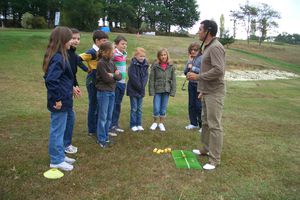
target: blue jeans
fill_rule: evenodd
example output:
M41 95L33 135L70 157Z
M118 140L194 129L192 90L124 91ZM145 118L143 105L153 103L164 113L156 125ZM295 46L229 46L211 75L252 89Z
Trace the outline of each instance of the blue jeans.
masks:
M166 115L167 105L168 105L169 93L165 92L166 93L157 93L154 95L153 102L153 116L156 117L164 117Z
M130 96L130 104L131 108L130 113L130 128L134 127L135 126L141 126L142 114L142 107L143 97L134 97Z
M97 127L97 90L95 86L94 79L95 74L94 73L90 73L89 75L88 73L86 80L86 84L88 95L89 103L88 112L88 116L87 120L88 122L88 132L91 133L96 133Z
M119 121L121 109L121 105L124 94L125 94L126 84L117 82L115 92L115 100L114 105L112 118L112 122L110 128L112 128L114 126L119 126Z
M53 164L60 164L58 163L64 162L65 155L64 151L64 147L63 143L64 133L66 129L67 120L68 116L68 112L51 112L50 117L50 127L49 144L48 149L50 157L50 163Z
M191 82L189 82L188 85L188 108L189 114L190 124L201 127L201 112L202 108L201 101L198 97L199 93L197 91L197 83Z
M70 144L71 146L72 140L73 131L75 119L75 113L72 108L72 110L68 111L67 112L67 116L66 129L64 133L64 147L68 147Z
M98 108L98 117L97 130L97 134L98 142L102 143L107 141L108 139L108 131L111 124L113 108L114 104L115 94L114 92L104 91L99 91L97 92Z

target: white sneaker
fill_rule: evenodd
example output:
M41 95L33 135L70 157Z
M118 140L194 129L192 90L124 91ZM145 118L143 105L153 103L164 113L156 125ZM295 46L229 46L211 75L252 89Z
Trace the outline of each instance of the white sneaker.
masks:
M69 145L69 146L65 148L65 153L72 154L78 153L77 152L78 148L72 145Z
M65 171L69 171L73 170L74 166L73 168L73 165L70 164L64 161L64 162L57 164L50 164L50 168L55 168L60 169Z
M202 133L202 128L200 128L199 131L199 133Z
M118 132L123 133L124 131L125 130L119 127L117 127L114 129Z
M157 128L158 124L154 122L151 126L150 128L151 130L155 130Z
M138 131L138 130L137 126L134 126L130 129L134 132Z
M200 150L198 149L193 149L192 152L197 155L209 155L209 152L205 153L207 154L202 154Z
M192 152L197 155L201 155L201 153L199 149L193 149Z
M144 128L141 126L137 126L137 129L140 131L144 131Z
M114 137L118 136L117 135L117 133L113 132L108 132L108 135Z
M164 131L162 132L166 131L165 126L164 127L163 123L159 123L159 125L158 125L160 129L160 131Z
M208 170L212 170L216 168L215 166L208 163L204 165L203 168L203 169Z
M69 164L73 164L76 160L72 158L65 156L64 161L68 163Z
M199 126L195 126L191 124L190 124L184 128L188 130L199 128L197 127Z

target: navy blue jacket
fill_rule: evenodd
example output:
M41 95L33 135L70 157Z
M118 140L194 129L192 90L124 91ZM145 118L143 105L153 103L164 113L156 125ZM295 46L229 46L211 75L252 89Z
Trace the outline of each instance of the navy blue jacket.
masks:
M72 70L68 61L64 62L61 53L57 52L51 59L48 65L48 70L44 76L46 88L47 88L47 106L49 111L54 112L64 112L69 110L72 109L73 105L73 90L74 76ZM56 110L53 106L59 101L63 102L62 103L62 106L60 110Z
M74 87L79 86L76 76L77 70L77 66L79 66L83 71L87 72L88 70L88 69L82 62L81 57L79 57L75 52L76 50L77 49L71 46L69 50L67 51L68 53L68 58L74 77L74 83L73 85Z
M145 87L147 83L148 77L148 68L149 66L145 58L143 62L144 63L137 62L139 61L135 58L132 58L131 64L130 65L128 69L128 75L129 79L127 83L127 96L140 97L144 97L145 95Z

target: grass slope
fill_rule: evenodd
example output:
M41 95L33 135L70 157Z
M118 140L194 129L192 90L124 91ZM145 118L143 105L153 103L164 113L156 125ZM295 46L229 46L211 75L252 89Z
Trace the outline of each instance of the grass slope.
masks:
M125 133L116 138L116 145L106 150L100 149L92 138L88 138L86 129L87 97L85 86L85 73L78 71L78 80L84 95L81 99L75 100L76 122L74 131L73 144L79 147L79 152L74 156L77 160L74 171L66 173L61 180L46 180L42 173L48 169L49 161L47 150L49 130L49 113L46 108L46 95L41 67L43 54L47 43L49 31L30 31L8 30L0 32L0 105L0 199L152 199L236 199L299 199L299 170L300 160L299 156L300 98L300 79L288 80L246 82L227 82L227 93L224 110L223 123L225 134L221 166L212 172L193 170L176 169L170 154L156 155L152 153L153 148L192 149L200 146L198 131L185 131L184 126L188 124L187 109L187 91L180 91L183 79L178 78L176 98L170 98L166 123L167 132L164 134L148 131L152 121L152 97L145 96L143 107L143 125L146 129L141 135L129 132L129 98L124 96L121 118L121 125L126 129ZM156 50L160 46L169 47L172 57L179 62L186 59L185 49L193 38L142 37L138 40L138 45L147 47L149 58L154 59ZM91 46L91 33L83 33L79 53ZM127 34L130 53L133 49L136 36ZM204 164L207 158L202 157L198 160ZM111 34L110 38L114 38L116 34Z

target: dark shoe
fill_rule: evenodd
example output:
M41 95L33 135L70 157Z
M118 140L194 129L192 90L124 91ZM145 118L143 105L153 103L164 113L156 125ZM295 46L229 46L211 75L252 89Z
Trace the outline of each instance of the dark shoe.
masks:
M96 137L96 133L88 133L88 136L92 137Z

